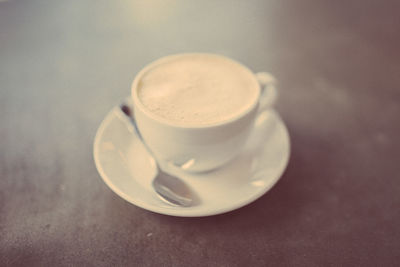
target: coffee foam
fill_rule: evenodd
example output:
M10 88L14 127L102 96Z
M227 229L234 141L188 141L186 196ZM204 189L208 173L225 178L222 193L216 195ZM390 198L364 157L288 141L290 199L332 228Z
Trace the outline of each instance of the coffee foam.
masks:
M206 54L186 54L165 59L143 74L138 84L138 96L143 105L152 113L171 122L189 126L214 124L231 119L243 113L257 101L258 93L258 85L252 73L237 62L221 56Z

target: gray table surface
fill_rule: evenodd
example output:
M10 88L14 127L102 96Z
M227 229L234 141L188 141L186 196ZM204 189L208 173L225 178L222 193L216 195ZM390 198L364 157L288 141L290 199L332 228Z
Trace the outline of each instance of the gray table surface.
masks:
M48 1L0 0L0 266L398 266L400 262L400 166L399 162L400 108L400 5L398 1L185 1L181 0L125 1ZM272 190L255 202L241 209L221 215L201 218L179 218L156 214L131 205L113 193L100 178L92 158L93 141L97 128L107 112L129 93L131 80L144 65L162 56L182 52L209 52L222 54L240 61L255 71L266 70L276 75L280 86L280 97L276 106L289 128L292 144L292 153L288 167L282 178Z

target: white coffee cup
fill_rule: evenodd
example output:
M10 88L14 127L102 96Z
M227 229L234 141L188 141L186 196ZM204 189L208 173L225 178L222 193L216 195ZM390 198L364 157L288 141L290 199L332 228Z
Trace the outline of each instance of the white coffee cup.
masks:
M190 54L181 54L168 56L160 59L148 65L141 71L137 75L132 84L132 95L134 106L134 116L139 130L144 140L160 164L173 164L191 172L199 172L208 171L219 167L231 160L241 151L253 127L256 116L265 110L270 108L276 98L277 93L273 76L266 72L256 73L251 72L248 68L241 64L233 61L246 71L251 73L251 76L254 81L254 89L257 90L257 96L251 104L246 109L227 120L207 125L187 125L180 123L176 123L161 118L148 109L142 102L139 96L138 89L142 78L144 74L149 72L157 66L178 57L186 57L196 55L206 55L214 57L220 57L232 61L232 60L218 55L208 54L192 53Z

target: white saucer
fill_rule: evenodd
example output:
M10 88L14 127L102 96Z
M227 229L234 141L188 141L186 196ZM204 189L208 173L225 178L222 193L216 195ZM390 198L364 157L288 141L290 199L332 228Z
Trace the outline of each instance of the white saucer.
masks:
M105 183L118 195L132 204L157 213L176 216L190 217L214 215L234 210L246 205L262 196L278 181L287 165L290 152L290 144L288 132L283 122L277 113L272 110L262 113L257 117L254 129L242 153L230 163L214 171L201 174L186 173L179 169L169 169L170 172L177 175L195 191L200 199L200 203L192 207L179 207L170 205L162 201L155 192L151 185L152 177L154 177L155 171L151 158L136 135L128 130L125 124L120 118L122 112L116 111L120 107L116 107L107 114L97 132L94 143L94 157L96 166Z

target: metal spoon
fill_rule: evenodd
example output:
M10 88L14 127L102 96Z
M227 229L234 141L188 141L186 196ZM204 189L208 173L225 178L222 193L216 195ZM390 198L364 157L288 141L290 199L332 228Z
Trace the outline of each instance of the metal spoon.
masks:
M193 206L197 204L197 198L195 193L179 178L169 174L163 171L160 167L158 162L154 160L157 169L157 173L152 182L152 185L155 191L162 200L170 204L177 206L188 207ZM130 124L134 129L137 135L151 156L155 159L154 155L151 150L145 142L142 137L138 128L135 120L133 116L133 110L128 103L121 103L120 108L125 117L129 119ZM185 165L184 163L177 167Z

